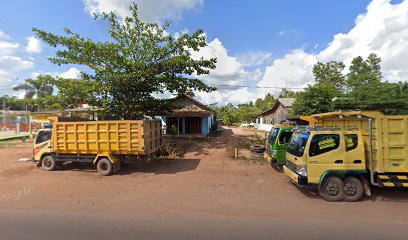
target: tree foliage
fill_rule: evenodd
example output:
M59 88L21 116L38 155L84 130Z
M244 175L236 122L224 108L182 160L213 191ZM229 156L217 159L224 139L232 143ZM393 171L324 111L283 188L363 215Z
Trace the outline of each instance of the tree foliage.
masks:
M54 88L49 84L49 80L53 78L49 75L38 75L36 79L32 79L30 78L25 80L25 82L13 88L13 90L18 91L24 90L25 92L24 98L28 99L37 98L41 98L46 97L52 95Z
M295 92L291 90L284 88L283 88L280 93L279 96L279 98L296 98L298 93L299 92Z
M169 110L168 100L157 98L154 94L169 92L193 94L193 91L203 91L208 92L216 89L208 86L199 79L190 76L194 74L199 75L208 74L210 70L215 68L216 59L192 59L191 51L198 51L207 45L205 34L200 29L191 34L184 33L177 37L169 34L167 30L170 24L166 23L163 27L155 23L146 23L141 21L138 15L137 5L133 4L130 8L132 14L122 21L113 13L103 14L103 19L109 22L110 27L109 34L112 41L104 42L95 42L76 33L67 28L63 29L67 35L62 36L34 28L33 30L37 36L52 47L58 47L55 57L49 58L51 62L58 65L67 64L77 64L86 66L91 69L90 73L83 73L83 80L87 83L94 82L91 102L96 106L107 110L108 114L127 119L133 119L143 115L154 115L165 110Z
M345 78L342 72L344 70L345 66L342 62L335 61L331 61L327 63L323 63L319 62L313 66L313 74L315 78L316 83L323 84L331 86L333 86L340 91L341 91L344 86Z
M52 94L54 92L54 88L50 83L54 78L49 75L38 75L35 80L30 78L25 80L25 82L13 88L13 90L18 91L24 90L25 92L24 99L18 100L19 104L26 106L27 110L34 111L41 111L45 109L49 109L56 107L51 99L55 100Z
M293 114L307 115L337 110L378 110L388 114L408 114L408 86L407 82L391 83L385 82L381 82L382 77L380 64L381 60L378 56L372 53L365 59L360 56L353 59L350 66L347 74L343 75L344 64L332 61L326 64L318 63L314 66L313 71L316 81L316 85L309 85L304 92L299 93L298 97L294 103Z
M292 110L294 114L304 115L308 115L320 113L329 112L334 110L332 103L333 98L337 97L339 93L335 87L325 84L318 83L314 85L309 85L303 92L299 92L294 104Z

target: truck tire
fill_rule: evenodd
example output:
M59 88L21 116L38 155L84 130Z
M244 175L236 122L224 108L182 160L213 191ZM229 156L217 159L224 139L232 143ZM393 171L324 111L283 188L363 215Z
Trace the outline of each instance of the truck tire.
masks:
M272 168L281 173L283 172L283 165L278 163L277 160L272 158L271 163Z
M344 198L344 184L342 180L338 177L334 176L330 176L328 177L327 177L319 188L319 195L324 199L327 201L335 202L342 201Z
M364 188L362 182L358 179L354 177L347 177L344 181L344 193L345 197L343 198L347 201L352 202L358 201L363 196L364 192Z
M52 156L48 155L49 156L46 156L42 159L41 164L42 169L48 171L54 171L56 169L57 165L55 160Z
M262 145L261 145L255 144L257 145L251 145L250 148L251 151L257 153L263 153L265 149L266 148Z
M108 176L112 174L113 170L113 166L109 159L107 158L102 158L98 161L97 166L97 171L98 171L100 175L104 176Z

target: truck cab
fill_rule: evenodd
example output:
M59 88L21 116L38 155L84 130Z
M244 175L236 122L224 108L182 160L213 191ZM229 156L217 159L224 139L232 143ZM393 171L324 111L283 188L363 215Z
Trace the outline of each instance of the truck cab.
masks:
M286 159L286 149L290 139L293 133L292 130L295 126L287 125L274 125L268 135L266 145L264 156L264 159L271 163L271 166L280 171L285 163Z
M332 201L339 201L344 200L351 201L355 201L361 198L364 193L364 177L367 173L366 167L365 148L361 131L354 129L341 129L337 127L322 127L313 126L304 128L296 128L288 145L286 156L286 163L284 167L285 174L299 187L313 187L318 189L319 193L325 200Z
M33 143L33 161L41 165L41 161L44 156L52 152L52 147L51 143L52 135L52 128L43 128L39 130Z

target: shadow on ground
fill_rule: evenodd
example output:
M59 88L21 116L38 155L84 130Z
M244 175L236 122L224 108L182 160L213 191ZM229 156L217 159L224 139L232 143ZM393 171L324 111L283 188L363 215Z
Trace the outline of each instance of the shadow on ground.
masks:
M360 201L360 202L371 201L375 201L396 202L408 202L408 188L373 188L371 189L372 193L372 196L363 196L363 197ZM324 201L319 195L317 189L316 190L308 189L299 189L306 197L314 199L320 199Z
M136 173L142 173L165 174L174 174L182 172L186 172L195 170L198 166L200 162L200 159L163 159L153 162L145 160L136 160L130 163L122 164L120 171L113 175L130 175ZM89 163L66 163L59 168L60 171L70 171L93 172L97 172L93 164Z

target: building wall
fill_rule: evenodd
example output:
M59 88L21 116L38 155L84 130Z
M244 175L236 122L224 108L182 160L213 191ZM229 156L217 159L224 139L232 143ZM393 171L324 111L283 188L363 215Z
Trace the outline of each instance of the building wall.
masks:
M281 104L279 104L276 110L273 112L267 115L264 115L262 124L278 124L282 121L284 120L288 113L288 109L284 108Z
M213 125L214 121L214 114L210 115L212 116L206 117L202 117L202 134L207 135L209 134L211 130L211 126Z

